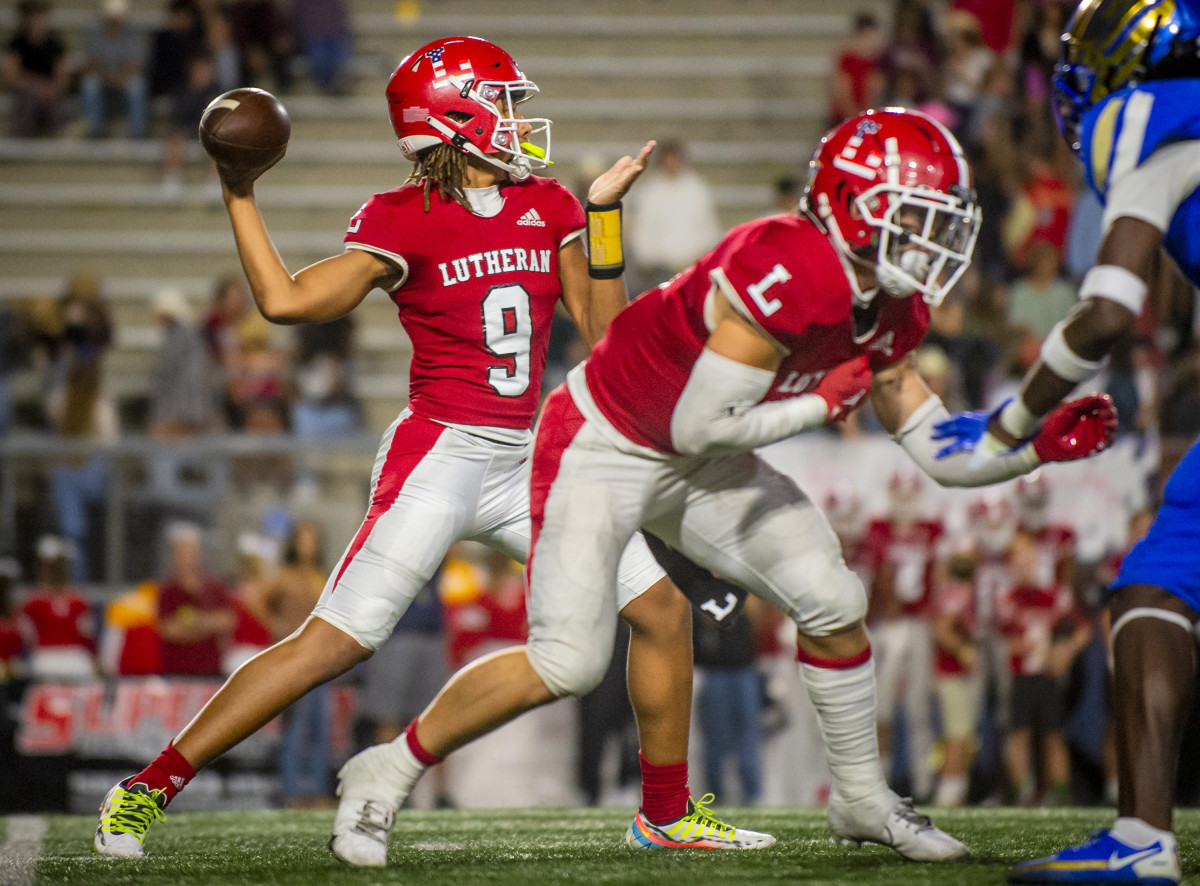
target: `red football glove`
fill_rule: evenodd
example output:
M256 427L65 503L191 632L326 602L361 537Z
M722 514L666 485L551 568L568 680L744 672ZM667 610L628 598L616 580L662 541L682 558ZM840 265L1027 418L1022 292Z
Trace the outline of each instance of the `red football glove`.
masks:
M1032 443L1034 450L1043 463L1071 461L1091 456L1109 447L1112 443L1118 429L1118 419L1115 405L1107 393L1088 396L1059 405L1047 416Z
M835 422L843 420L861 403L870 389L872 382L872 375L866 355L851 360L837 366L826 374L812 392L826 401L828 408L827 422Z

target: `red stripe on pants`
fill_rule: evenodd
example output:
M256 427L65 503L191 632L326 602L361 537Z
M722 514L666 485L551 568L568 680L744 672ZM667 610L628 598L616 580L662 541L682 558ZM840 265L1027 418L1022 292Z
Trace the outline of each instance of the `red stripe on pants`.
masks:
M535 551L544 517L546 502L552 485L558 474L563 453L586 421L564 385L552 392L545 402L538 426L531 469L531 538L526 570L527 582L531 582Z
M365 544L377 521L395 502L399 496L407 479L429 452L446 429L444 425L411 415L397 426L383 464L367 515L351 543L334 583L334 590L353 559Z

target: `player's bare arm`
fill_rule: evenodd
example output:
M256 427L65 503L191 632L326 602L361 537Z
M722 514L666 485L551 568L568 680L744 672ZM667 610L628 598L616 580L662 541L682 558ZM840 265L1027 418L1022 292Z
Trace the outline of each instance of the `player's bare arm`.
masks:
M602 337L610 321L627 303L628 298L623 275L608 279L596 279L589 274L588 259L580 239L575 239L560 250L559 263L563 304L575 322L583 339L591 347ZM607 206L619 203L645 169L656 142L648 141L636 156L625 155L592 183L588 196L589 205Z
M1126 216L1115 220L1104 239L1097 260L1097 267L1120 269L1102 278L1107 287L1129 287L1137 280L1147 287L1155 279L1157 267L1166 260L1162 253L1162 233L1144 220ZM1137 316L1125 303L1111 296L1118 293L1103 293L1084 298L1076 310L1060 325L1062 339L1070 353L1080 357L1080 372L1086 370L1085 363L1099 364L1119 338L1133 327ZM1044 354L1035 366L1023 387L1020 399L1031 415L1040 419L1066 397L1080 381L1066 364L1061 365L1052 359L1048 362ZM989 433L1011 447L1019 441L1013 430L1004 426L998 414L989 425ZM1122 277L1118 271L1123 271L1134 278ZM1069 377L1063 378L1062 369L1067 369Z
M386 285L395 278L396 270L382 259L361 250L350 250L311 265L293 276L289 273L271 239L253 196L241 197L227 195L226 202L242 266L259 310L272 323L291 324L310 322L327 322L340 318L355 308L374 287Z

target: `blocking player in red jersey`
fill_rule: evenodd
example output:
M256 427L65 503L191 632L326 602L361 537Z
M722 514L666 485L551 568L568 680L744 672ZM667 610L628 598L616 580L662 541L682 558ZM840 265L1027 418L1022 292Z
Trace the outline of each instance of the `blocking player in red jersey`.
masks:
M502 49L477 37L438 40L412 53L396 69L386 89L391 119L404 155L416 165L407 185L373 196L351 219L343 252L291 275L279 258L254 201L253 182L263 169L244 174L221 169L224 196L244 270L260 311L275 323L325 322L347 314L377 287L389 292L414 349L410 372L410 405L386 432L373 470L371 508L300 630L245 664L149 767L113 788L105 802L93 845L104 854L140 856L146 829L189 778L312 688L352 668L379 647L456 540L475 539L524 562L530 546L529 482L530 426L538 401L552 312L560 297L588 344L596 341L626 300L623 280L586 255L581 240L587 221L578 201L556 181L529 173L548 164L550 120L522 118L516 106L538 91ZM632 541L613 582L623 616L630 622L629 689L640 732L645 790L642 812L659 822L680 824L696 837L679 845L730 848L773 843L773 837L728 827L688 799L686 761L691 689L690 610L638 537ZM331 849L348 864L382 866L386 861L386 838L399 803L387 794L389 762L367 759L350 764L341 772L339 834ZM644 169L652 142L599 177L591 188L589 210L609 212L596 223L612 224L622 196Z
M891 732L897 702L903 700L907 733L907 768L912 796L927 799L932 791L932 774L928 763L932 746L932 707L933 643L931 633L930 608L945 528L940 520L926 518L921 510L924 487L923 475L914 468L895 471L888 480L888 518L871 522L866 543L873 548L878 565L868 587L871 636L876 665L879 744L885 763L892 753Z
M886 786L876 744L874 670L863 620L867 601L861 584L844 563L830 525L795 483L754 454L754 449L846 416L868 393L883 424L918 465L945 485L1008 479L1045 461L1082 458L1111 441L1116 413L1103 398L1088 398L1060 408L1044 435L980 473L966 470L966 458L938 460L931 430L948 413L923 383L909 355L928 329L930 304L937 304L969 264L978 221L968 167L955 138L935 121L917 113L887 108L857 117L827 135L814 158L802 214L771 217L741 225L691 268L636 300L618 316L591 355L548 400L536 435L531 502L535 534L529 562L529 643L459 672L407 732L409 754L392 757L395 767L389 791L403 798L430 763L533 706L590 690L606 671L618 602L611 589L620 553L638 528L645 528L702 566L778 606L798 624L800 663L822 726L833 783L827 815L833 835L844 843L878 842L917 860L958 859L968 851ZM671 837L637 817L627 839L632 844Z

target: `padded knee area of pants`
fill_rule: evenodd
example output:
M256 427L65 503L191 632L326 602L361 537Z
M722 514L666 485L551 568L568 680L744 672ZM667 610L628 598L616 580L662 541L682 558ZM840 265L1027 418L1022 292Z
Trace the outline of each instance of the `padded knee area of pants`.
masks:
M823 636L836 633L863 621L866 615L868 602L866 593L861 582L855 574L842 564L830 568L820 579L819 608L808 613L798 610L795 617L796 624L801 632L810 636Z
M555 697L582 696L596 688L602 681L607 670L612 651L612 637L606 645L590 643L582 647L574 647L560 640L540 640L532 636L527 644L526 651L530 664Z

